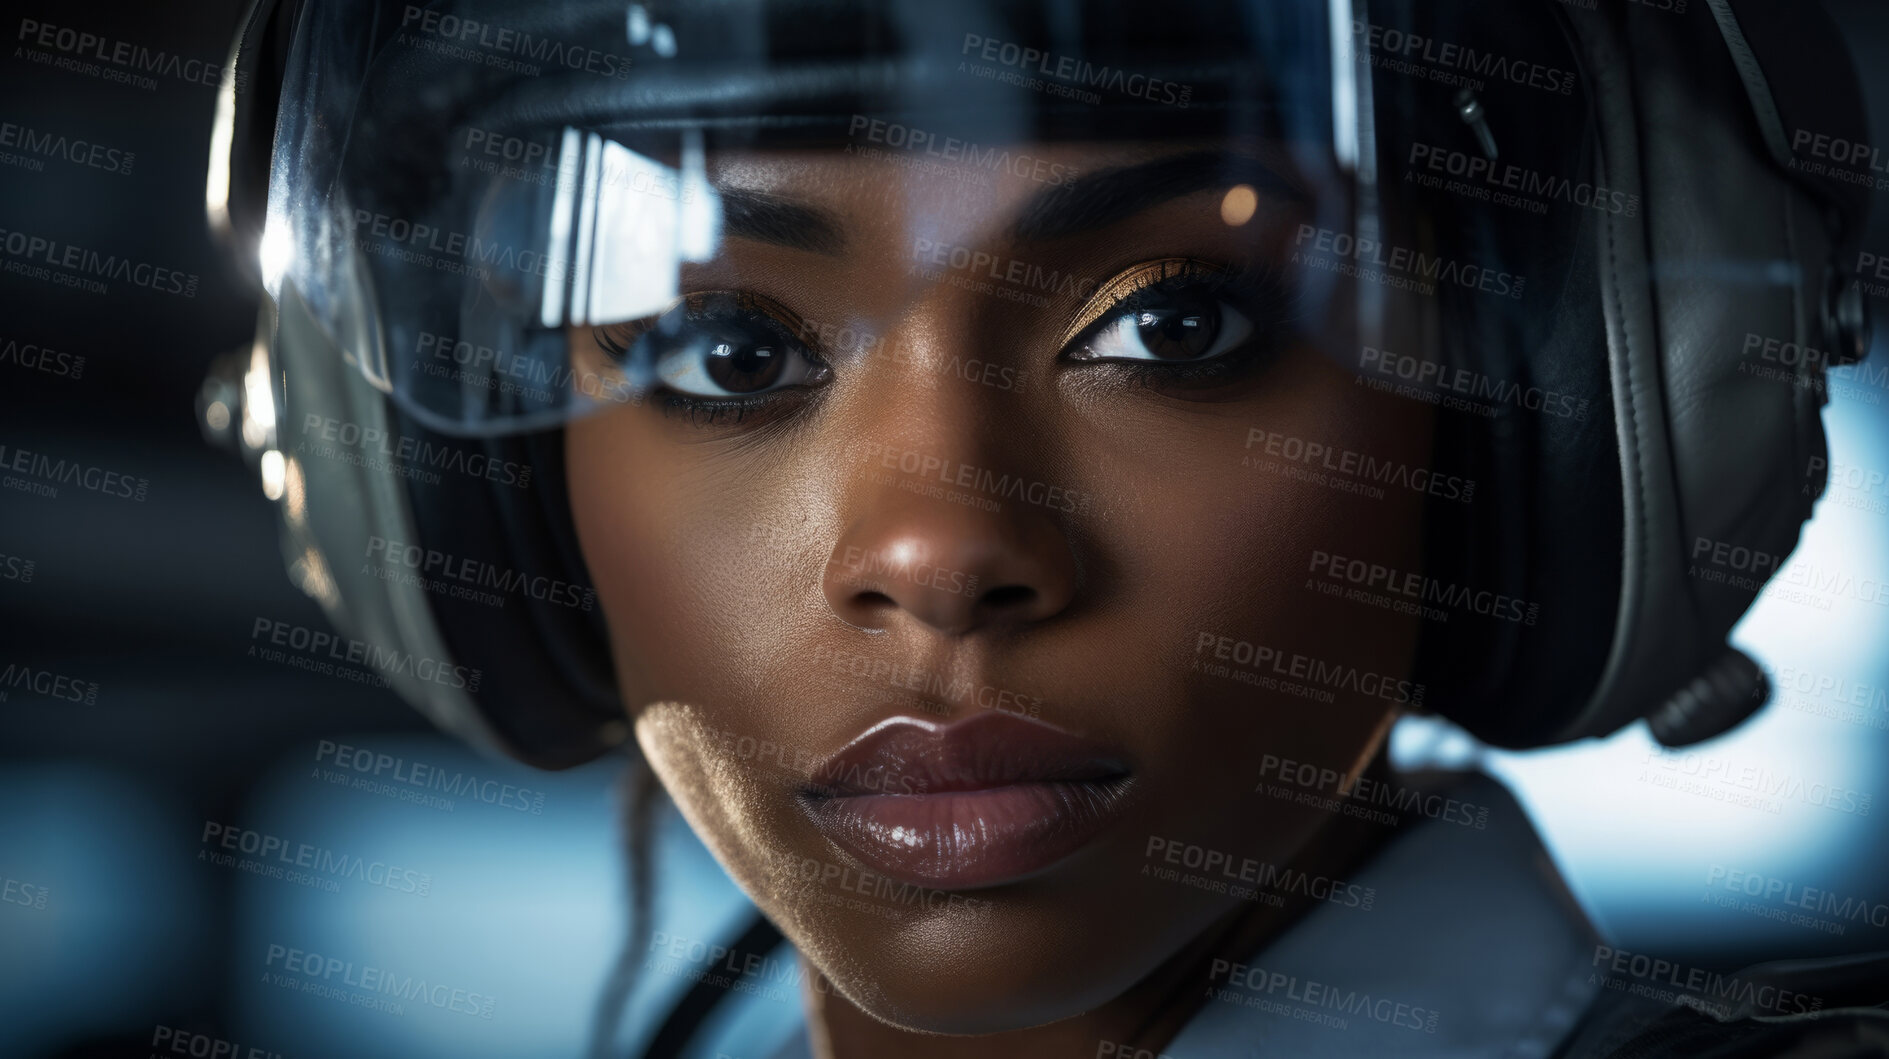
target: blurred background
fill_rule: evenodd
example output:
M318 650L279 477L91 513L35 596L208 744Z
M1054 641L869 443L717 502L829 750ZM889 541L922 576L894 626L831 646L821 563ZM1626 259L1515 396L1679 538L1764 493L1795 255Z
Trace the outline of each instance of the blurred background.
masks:
M478 757L436 734L387 690L291 667L251 651L258 620L327 627L283 573L273 508L242 463L202 443L192 403L212 357L248 345L257 305L209 240L201 217L215 80L178 75L132 85L41 64L14 41L0 57L0 230L24 230L196 276L191 296L114 283L105 295L0 271L0 446L81 462L144 483L141 498L66 486L53 497L0 489L0 999L0 1056L196 1055L194 1034L233 1045L235 1055L564 1056L578 1054L625 925L613 762L550 775ZM1722 902L1733 874L1882 905L1889 892L1889 500L1867 475L1889 469L1889 383L1858 381L1826 410L1834 465L1863 471L1832 486L1792 563L1742 624L1736 640L1774 673L1774 704L1732 736L1680 753L1660 753L1637 726L1604 743L1534 754L1489 753L1442 725L1405 723L1393 746L1403 763L1481 764L1519 791L1587 910L1620 947L1708 966L1889 947L1889 920L1794 921L1779 900ZM239 10L235 1L33 3L0 2L9 38L34 19L220 66ZM417 1003L397 1015L278 987L267 977L289 948L412 976L495 1001L490 1016ZM269 838L408 869L397 881L257 876L218 860L226 834L240 851ZM1869 87L1877 143L1889 143L1889 5L1833 0ZM4 151L8 123L102 145L86 164ZM1889 210L1880 206L1868 246L1889 254ZM363 761L386 762L379 784L356 784Z

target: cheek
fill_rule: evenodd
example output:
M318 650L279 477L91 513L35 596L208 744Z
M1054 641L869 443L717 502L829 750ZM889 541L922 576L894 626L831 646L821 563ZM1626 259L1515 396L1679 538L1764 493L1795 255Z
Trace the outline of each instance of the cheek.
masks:
M816 682L807 678L822 565L808 542L827 522L815 514L825 494L789 468L760 465L736 474L695 453L679 454L660 417L643 408L597 414L567 427L566 454L573 519L608 624L619 689L644 754L691 825L745 889L759 897L780 891L793 858L785 851L805 829L795 810L792 791L810 776L816 748L828 745L833 735L819 731L818 712L801 708Z
M1127 584L1127 608L1141 616L1137 633L1169 647L1158 666L1184 674L1190 720L1171 736L1185 743L1164 756L1183 765L1171 779L1206 804L1254 804L1261 758L1269 754L1349 772L1367 754L1412 666L1419 630L1416 618L1320 591L1311 564L1319 554L1355 556L1403 570L1421 572L1423 494L1386 485L1361 492L1359 476L1341 473L1340 459L1292 460L1266 454L1265 438L1291 438L1298 453L1308 444L1412 467L1426 466L1431 441L1427 409L1359 387L1349 373L1309 355L1297 360L1266 397L1216 416L1188 421L1185 430L1136 429L1139 438L1161 438L1160 444L1140 444L1117 465L1122 480L1135 482L1138 498L1109 533ZM1269 648L1283 661L1279 667L1239 664L1217 650L1223 639ZM1347 691L1340 680L1321 687L1313 666L1371 675L1371 689L1392 688L1388 696Z
M819 563L770 528L800 517L783 507L787 476L772 472L732 475L668 454L675 444L659 435L662 419L646 408L599 413L571 425L565 432L571 503L580 545L608 621L620 688L632 716L651 701L676 700L702 704L741 701L784 641L784 634L806 611L809 589L818 585Z
M1135 500L1103 544L1124 550L1120 564L1135 582L1139 608L1194 648L1194 636L1206 632L1296 650L1327 663L1357 665L1399 677L1408 671L1417 634L1415 619L1314 588L1314 557L1344 554L1413 573L1421 573L1424 494L1380 479L1399 477L1381 470L1426 467L1432 440L1428 408L1358 386L1350 373L1312 354L1301 354L1282 366L1277 383L1262 399L1167 429L1150 424L1137 430L1133 455L1121 457L1112 476L1134 484Z
M792 753L778 743L754 736L745 728L730 728L729 718L713 709L676 700L646 703L637 712L635 732L641 750L692 829L746 892L771 910L778 908L779 894L788 888L795 861L782 838L794 829L787 786L794 779Z
M661 557L675 552L677 541L673 526L655 516L673 489L660 467L639 468L634 464L640 434L627 411L608 411L577 421L566 428L566 465L573 520L582 552L610 628L619 685L632 714L645 697L667 693L667 681L644 663L648 657L666 657L688 649L692 610L690 588ZM660 613L673 616L669 622L651 620Z
M637 456L666 451L658 417L636 410L599 413L566 428L566 460L577 535L608 622L619 684L640 748L693 830L749 893L763 898L785 889L792 862L785 837L795 832L790 791L808 769L808 741L787 723L795 711L780 709L766 690L764 659L778 659L792 639L781 628L792 609L789 563L760 561L755 549L793 553L742 527L758 523L767 499L740 483L705 475L686 460L637 460Z

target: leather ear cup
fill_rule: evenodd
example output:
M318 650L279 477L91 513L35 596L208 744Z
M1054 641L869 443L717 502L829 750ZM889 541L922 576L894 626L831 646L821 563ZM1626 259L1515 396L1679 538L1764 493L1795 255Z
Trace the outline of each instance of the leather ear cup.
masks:
M1439 284L1440 332L1426 358L1442 365L1432 470L1477 482L1472 504L1431 496L1426 509L1424 583L1455 603L1423 626L1416 671L1429 707L1494 746L1531 747L1546 742L1587 703L1604 667L1616 625L1623 544L1622 479L1600 283L1597 226L1607 209L1638 211L1638 202L1611 198L1606 183L1593 180L1596 114L1583 77L1567 95L1492 81L1477 97L1482 130L1464 123L1455 87L1398 85L1378 101L1378 156L1393 165L1382 173L1387 216L1423 217L1437 256L1498 268L1527 280L1520 299ZM1372 6L1372 16L1434 41L1572 74L1581 68L1567 33L1550 5L1405 3ZM1403 176L1406 159L1442 150L1474 160L1487 158L1486 135L1498 153L1490 167L1508 167L1549 190L1545 213L1497 203L1452 189L1428 190Z
M1477 377L1501 378L1520 392L1545 395L1538 409L1498 405L1498 417L1444 409L1437 416L1436 464L1480 482L1476 503L1468 506L1431 498L1426 514L1425 577L1433 583L1514 600L1514 605L1485 616L1465 608L1450 609L1447 621L1428 621L1419 645L1418 679L1428 687L1431 707L1489 744L1517 749L1540 745L1586 704L1596 685L1613 639L1621 581L1622 483L1597 297L1592 277L1593 253L1573 241L1552 309L1534 320L1477 320L1470 305L1457 320L1456 340L1531 350L1528 358L1483 358Z
M1484 370L1514 372L1593 395L1593 415L1582 424L1531 416L1442 422L1438 455L1488 468L1500 496L1473 513L1434 506L1429 545L1434 575L1504 587L1539 605L1539 623L1517 630L1457 621L1428 629L1419 668L1438 688L1434 706L1487 742L1521 748L1605 735L1646 716L1660 740L1677 746L1724 732L1762 705L1764 688L1749 660L1725 647L1726 635L1756 598L1752 583L1702 572L1693 557L1729 546L1781 560L1791 552L1823 481L1822 388L1814 377L1775 379L1746 369L1750 337L1819 346L1831 263L1840 253L1843 209L1811 191L1782 163L1753 101L1759 98L1722 21L1703 6L1689 12L1562 10L1592 114L1580 177L1634 198L1638 212L1593 211L1578 228L1549 237L1571 263L1557 296L1512 320L1457 298L1446 318L1444 349ZM1503 116L1507 93L1483 99L1495 136L1527 137L1527 116ZM1515 246L1517 268L1554 270L1548 260ZM1459 232L1471 247L1512 234ZM1824 40L1839 66L1842 44L1833 34Z

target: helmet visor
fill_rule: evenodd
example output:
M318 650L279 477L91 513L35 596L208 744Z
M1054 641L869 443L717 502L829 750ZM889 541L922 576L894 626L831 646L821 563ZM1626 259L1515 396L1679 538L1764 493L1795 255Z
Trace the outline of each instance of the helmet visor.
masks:
M339 0L303 6L285 81L261 257L271 296L298 299L348 360L422 424L445 433L487 435L551 428L587 411L671 395L726 402L822 381L837 357L902 354L886 337L943 293L978 291L989 311L1031 316L1072 358L1212 360L1244 342L1293 340L1397 385L1434 388L1469 351L1437 341L1440 301L1467 301L1498 317L1541 288L1526 249L1566 244L1566 226L1613 203L1579 179L1584 116L1554 12L1479 18L1480 3L1194 2L1166 5L1158 19L1099 6L756 3L648 5L599 0L438 0L401 4ZM1140 254L1099 254L1091 237L1178 203L1218 219L1216 259L1165 254L1143 224ZM855 266L867 254L899 275L897 294L851 305L796 305L776 292L794 272ZM897 223L860 223L846 201L896 202Z

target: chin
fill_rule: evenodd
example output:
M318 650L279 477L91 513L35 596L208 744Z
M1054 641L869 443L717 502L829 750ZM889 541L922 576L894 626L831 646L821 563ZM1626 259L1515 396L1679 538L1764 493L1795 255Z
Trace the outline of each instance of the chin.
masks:
M1052 903L1053 916L998 897L993 913L979 921L943 916L905 924L887 923L875 933L855 933L860 942L844 943L838 930L801 946L838 992L871 1017L903 1029L936 1035L975 1036L1026 1029L1056 1022L1099 1008L1134 986L1200 927L1192 921L1168 925L1152 933L1131 929L1132 909L1085 909L1068 896ZM1110 923L1110 930L1096 930L1096 923Z
M1018 977L1008 967L1006 976L984 976L969 987L957 974L911 975L901 974L891 978L863 975L857 982L834 982L842 994L868 1015L890 1025L913 1032L947 1036L977 1036L1022 1030L1054 1023L1100 1007L1131 985L1134 975L1126 975L1118 987L1091 979L1076 983L1070 971L1033 978Z

